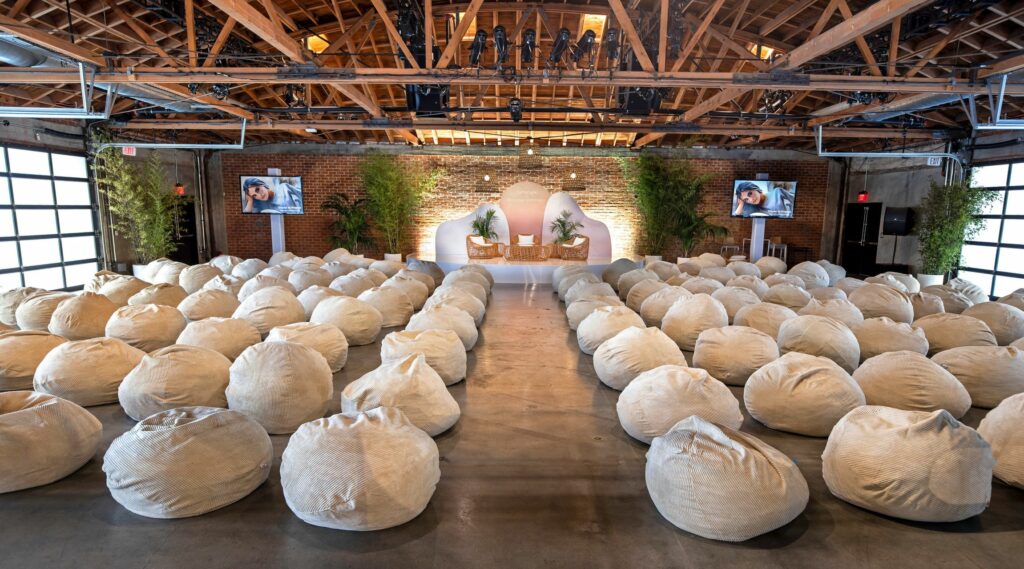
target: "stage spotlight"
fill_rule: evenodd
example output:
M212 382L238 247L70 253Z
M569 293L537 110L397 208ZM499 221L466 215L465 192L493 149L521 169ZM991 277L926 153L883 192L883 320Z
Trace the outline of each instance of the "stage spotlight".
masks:
M500 68L508 61L508 42L504 26L500 25L494 28L493 33L494 42L497 58L498 67Z
M534 52L536 48L536 30L532 29L526 29L523 33L523 42L520 47L521 51L521 63L532 63L534 59Z
M508 105L508 110L511 116L512 122L518 123L522 119L523 109L523 101L517 97L510 98Z
M585 57L589 58L594 46L596 35L593 30L586 30L578 40L574 47L571 57L572 61L577 64Z
M478 30L475 35L470 47L470 62L471 66L478 66L482 52L486 49L487 35L484 30Z
M604 38L604 45L606 56L609 62L610 63L618 59L619 43L619 33L617 29L613 28L609 28L605 33Z
M227 98L230 89L228 85L224 84L213 84L211 87L211 92L214 97L219 100L224 100Z
M570 36L570 31L566 28L561 28L558 33L548 58L548 64L557 64L561 59L565 51L569 48Z

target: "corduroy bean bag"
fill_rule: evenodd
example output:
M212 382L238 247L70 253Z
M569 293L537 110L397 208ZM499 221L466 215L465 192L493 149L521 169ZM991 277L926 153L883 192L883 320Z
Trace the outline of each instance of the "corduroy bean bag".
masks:
M806 289L810 289L822 287L828 287L831 283L829 275L823 267L817 263L809 261L805 261L796 265L789 270L787 274L799 277L804 283Z
M999 346L1006 346L1018 339L1024 337L1024 311L1008 304L993 302L983 302L974 305L964 310L963 315L973 317L985 322L993 333Z
M798 311L798 315L815 315L829 317L841 322L851 328L864 321L864 317L859 309L853 303L848 300L836 299L822 301L812 298L809 303Z
M274 253L270 258L268 263L270 267L271 266L283 265L300 258L291 252L285 251Z
M1005 399L995 408L987 414L978 427L979 434L990 444L995 463L993 475L1007 484L1024 490L1024 429L1019 428L1024 422L1024 392Z
M580 271L566 275L560 279L558 287L555 291L558 295L559 299L568 304L568 292L578 285L584 286L588 284L594 285L602 282L598 276L589 271Z
M230 274L235 266L242 262L242 259L238 257L229 255L218 255L209 261L210 265L217 268L222 271L222 273L226 275Z
M364 291L376 286L373 280L364 274L356 274L354 270L353 272L336 278L329 284L329 287L340 292L346 296L356 297Z
M661 281L656 272L643 269L635 269L623 274L620 278L616 288L618 291L620 299L625 301L631 288L643 280L650 280Z
M657 328L628 327L601 344L594 353L593 363L596 374L603 383L613 389L622 390L639 374L664 365L687 366L687 361L679 348L670 338Z
M838 281L846 277L847 271L842 266L834 264L827 260L822 259L815 262L822 267L828 276L829 282L828 287L834 287Z
M616 408L620 423L625 431L634 438L648 444L656 437L664 435L678 422L692 415L699 416L708 421L734 429L739 429L743 421L738 400L724 384L708 374L705 370L675 365L663 365L640 374L623 389L617 401Z
M195 321L213 317L224 318L231 317L241 304L236 297L228 292L221 290L204 289L190 294L176 306L189 321Z
M597 308L590 313L579 325L577 329L577 340L581 351L586 354L593 355L602 344L622 331L631 327L644 328L643 321L639 315L625 306L606 306Z
M761 270L753 263L742 261L732 261L726 266L738 276L751 276L760 279L761 275Z
M18 287L0 292L0 323L13 327L17 326L16 311L22 302L29 297L38 292L45 292L40 289L33 287Z
M816 437L826 437L838 421L850 411L866 402L865 395L856 381L844 370L828 358L791 352L753 372L744 388L744 405L753 418L772 429Z
M410 270L426 274L434 280L436 286L440 286L445 275L444 272L436 262L424 261L411 257L407 258L406 268Z
M578 281L566 291L564 300L567 307L580 298L587 297L618 296L615 291L609 284L602 282L595 283L583 281Z
M61 302L70 299L75 295L63 292L40 291L27 297L21 302L16 311L16 321L19 329L24 330L48 331L49 324L53 314Z
M814 289L807 291L811 294L811 298L821 301L832 300L848 300L848 295L841 289L834 287L823 287Z
M602 273L602 280L616 289L620 278L626 273L638 268L638 264L630 259L623 258L619 258L607 266Z
M331 324L341 330L348 342L348 346L357 346L369 344L375 342L383 326L383 317L379 311L367 302L349 297L331 297L325 299L318 304L310 318L310 322L318 324Z
M604 306L625 306L622 302L617 296L598 296L594 297L588 296L577 300L570 304L566 308L566 315L569 327L572 331L577 331L579 326L585 318L591 314L596 308Z
M242 412L254 418L271 434L284 434L292 432L305 422L322 417L328 409L333 392L332 373L326 359L319 352L305 345L289 342L263 342L247 348L230 366L228 387L225 392L229 408Z
M86 407L118 402L118 388L127 375L142 361L146 353L114 338L102 337L91 339L64 343L51 350L39 365L34 374L33 387L36 391L47 393Z
M826 357L833 360L848 372L853 372L858 366L860 359L860 351L857 339L851 330L843 324L831 318L821 316L807 315L786 321L781 325L777 339L781 354L797 352Z
M233 313L232 318L245 320L255 326L261 335L265 336L272 328L305 320L305 311L302 305L291 291L276 286L258 290L241 302L240 306Z
M759 299L763 298L769 289L769 286L757 276L741 274L730 280L726 285L730 287L741 287L749 289L756 294Z
M38 367L48 353L55 348L67 341L63 338L43 331L31 330L14 330L0 333L0 391L31 389L33 385L33 377Z
M380 260L378 261L374 261L370 266L370 268L384 273L389 278L393 276L405 267L405 264L397 261L390 261Z
M928 341L923 330L913 327L909 324L894 321L886 317L867 319L851 328L858 341L860 348L860 362L883 353L897 351L912 351L923 355L927 355L929 347Z
M930 411L944 409L957 418L961 417L970 409L972 402L968 392L955 376L938 364L915 352L903 351L885 353L866 360L852 375L864 392L868 405L883 405L899 409L915 411Z
M338 261L330 261L320 267L331 275L332 280L352 272L358 268L354 265ZM431 286L433 286L433 279L427 275L419 273L431 281Z
M842 500L880 514L908 520L927 522L955 522L980 514L989 504L994 460L989 446L976 431L960 423L946 411L909 411L869 405L856 408L839 422L830 435L822 457L822 474L831 493Z
M696 277L704 267L703 265L692 259L684 259L683 261L677 262L677 268L679 268L681 277Z
M139 278L148 282L156 282L155 278L161 267L166 263L171 262L170 260L164 257L162 257L150 262L139 270L134 271L139 275Z
M427 287L428 295L434 291L438 285L438 284L434 282L434 279L425 273L411 270L407 268L398 272L393 278L411 278L423 284Z
M787 456L753 436L722 426L716 425L698 416L692 416L676 424L664 435L654 439L647 454L646 483L650 495L659 513L674 525L685 531L710 539L733 542L744 541L786 525L803 512L810 497L807 484L795 463Z
M187 322L183 314L175 308L162 305L146 304L124 306L115 311L107 323L105 330L106 336L124 341L129 345L146 352L150 352L173 344L186 326Z
M796 275L781 273L777 273L764 278L765 283L770 287L781 285L789 285L804 289L806 288L806 284L803 279Z
M441 286L434 292L424 305L424 308L428 308L438 305L449 305L462 310L469 314L474 320L475 326L480 326L483 320L487 308L475 297L470 293L456 287L447 287Z
M211 349L220 353L232 361L238 357L246 348L261 341L261 336L258 329L247 321L239 319L214 317L189 323L177 339L176 344L197 346Z
M727 264L726 258L718 254L708 252L700 255L695 259L703 266L708 267L712 266L725 267Z
M191 294L201 289L209 281L218 276L222 276L224 273L221 269L210 264L199 264L184 268L179 276L179 285L185 290L187 294Z
M94 457L102 439L102 423L90 413L74 403L51 395L29 391L0 392L0 457L5 457L0 462L0 494L46 485L70 475Z
M878 284L892 288L905 293L909 293L905 284L894 277L895 276L885 274L878 275L866 278L865 282L869 284Z
M218 352L207 348L187 345L173 345L144 356L135 368L129 372L116 390L116 397L127 415L135 420L140 421L151 415L180 407L197 406L227 408L225 392L229 379L230 360Z
M275 279L281 281L287 282L290 275L293 271L290 266L283 264L273 265L264 269L250 281L262 277L265 279ZM278 283L274 282L274 286L283 286Z
M260 274L245 282L240 289L237 296L239 301L243 302L251 296L264 289L275 287L286 291L294 297L298 294L294 287L285 279Z
M573 274L578 274L589 271L588 266L581 264L563 264L556 267L552 272L551 279L553 291L557 293L561 280L566 277ZM633 269L637 268L634 264ZM617 283L617 281L613 285L614 287Z
M964 295L974 304L990 301L989 295L982 290L979 286L969 281L959 278L953 278L945 284Z
M469 293L477 299L486 308L489 299L487 291L484 287L477 283L466 280L459 280L436 288L435 292L451 289L458 289ZM425 304L426 298L424 298L424 306Z
M848 296L858 289L866 285L867 283L860 279L849 277L845 277L836 282L834 286L845 292Z
M680 274L679 267L674 263L661 260L656 260L645 263L644 268L657 274L660 280L665 281L672 277Z
M301 292L313 286L329 286L334 277L328 271L318 268L310 269L295 270L288 275L287 280L297 292Z
M473 271L483 276L488 280L489 284L486 288L490 292L490 288L495 284L495 280L492 274L484 266L475 264L467 264L462 267L461 270L469 271Z
M729 385L743 386L756 370L779 358L780 352L775 339L753 328L744 326L728 326L707 329L698 336L693 355L693 366L707 370L714 377Z
M83 292L59 303L51 316L48 329L51 333L61 336L69 340L80 340L104 336L106 323L118 307L106 297L100 294L89 292Z
M754 291L744 287L739 287L727 286L715 291L710 296L722 303L726 310L730 323L732 322L737 312L744 307L760 304L761 300Z
M693 351L699 335L706 330L727 326L729 321L728 314L723 304L709 295L705 294L696 294L689 297L682 298L672 305L662 320L662 329L683 351Z
M638 313L644 301L649 297L657 292L670 286L665 282L653 280L644 280L631 287L626 299L626 306Z
M267 336L266 342L277 341L292 342L302 344L312 348L322 355L327 361L333 374L340 371L346 363L348 358L348 342L341 330L330 324L321 324L306 322L300 322L273 328Z
M730 280L736 277L736 273L727 267L712 266L703 268L697 276L702 278L714 280L720 283L724 286Z
M761 270L761 278L766 278L774 274L781 273L786 273L787 269L786 263L777 257L767 256L763 256L754 263Z
M479 333L471 316L464 311L453 306L443 304L421 310L411 318L409 324L405 327L405 331L444 330L454 331L459 337L466 351L472 350L478 341Z
M747 326L763 332L774 339L778 337L779 329L784 322L797 317L797 313L790 309L781 305L764 302L760 304L742 308L736 314L733 320L734 326Z
M929 356L934 355L948 349L964 346L998 346L995 336L984 322L972 317L954 313L940 313L927 316L913 322L913 327L923 330L929 342Z
M203 290L217 290L227 292L233 296L237 297L245 281L240 277L229 275L224 275L213 278L203 285Z
M414 306L407 296L399 289L391 287L374 287L360 294L358 300L365 302L376 309L382 315L382 327L393 327L406 325L414 312Z
M725 286L717 280L701 277L694 277L687 280L680 285L686 290L694 295L699 294L705 294L709 295Z
M188 295L184 288L177 285L173 285L164 283L158 283L145 288L129 298L128 305L134 305L155 304L172 307L177 307Z
M938 296L925 292L918 292L910 295L911 302L914 314L914 320L933 314L945 312L943 300Z
M93 275L83 286L83 290L89 292L98 293L104 284L123 277L124 276L109 270L100 270L93 274Z
M452 272L446 275L442 281L442 285L448 285L460 281L466 281L478 284L486 290L484 291L490 291L491 285L487 278L478 272L464 268Z
M237 277L247 280L254 278L259 272L268 267L268 264L264 261L260 259L247 259L240 262L232 268L231 275Z
M952 374L966 389L974 406L985 408L994 408L1005 399L1019 393L1024 393L1024 351L1014 347L969 346L950 349L937 354L931 359Z
M352 255L350 251L345 248L340 247L331 250L322 257L327 262L331 262L336 261L344 257L348 257Z
M404 277L396 275L388 279L381 287L384 288L392 288L399 291L405 295L412 304L414 310L418 310L422 308L430 294L430 292L427 286L414 278ZM455 286L472 286L484 294L484 298L486 298L486 291L474 283L462 282Z
M647 326L653 326L660 327L663 319L665 315L674 303L681 298L692 296L692 293L679 286L667 286L658 290L646 298L641 305L639 313Z
M346 386L341 395L341 407L343 413L365 412L378 407L392 407L401 410L413 424L431 436L436 436L450 429L458 420L461 414L458 404L446 388L444 381L427 363L423 353L411 353L399 359L384 362L379 367Z
M797 311L806 306L812 298L809 292L803 288L790 284L777 284L770 287L762 298L763 302L776 304Z
M179 285L181 272L189 266L181 262L169 261L164 261L155 273L152 282L154 284L164 284Z
M447 386L453 385L466 378L467 357L466 350L460 338L454 331L448 330L430 329L432 330L400 331L389 333L382 342L381 351L381 361L385 363L401 360L412 354L422 354L425 358L426 362L441 378Z
M1024 288L1018 289L1011 293L1000 297L997 302L1008 304L1024 311Z
M439 455L436 443L396 408L379 407L362 413L344 413L303 424L290 439L281 460L281 484L287 504L294 514L308 524L327 528L354 531L374 531L401 525L415 518L426 508L440 478Z
M942 300L945 313L959 314L974 304L973 301L959 291L948 285L933 285L931 286L923 287L921 292L931 294L937 296Z
M895 321L908 323L913 322L914 311L909 296L904 292L885 285L868 283L849 294L849 299L861 312L865 318L887 317Z
M915 294L920 292L921 288L920 282L914 276L900 272L888 271L879 276L889 276L900 282L909 294Z

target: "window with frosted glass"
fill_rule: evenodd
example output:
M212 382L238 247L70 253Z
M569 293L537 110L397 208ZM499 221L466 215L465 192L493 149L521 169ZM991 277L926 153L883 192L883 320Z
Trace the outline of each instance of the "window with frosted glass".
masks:
M93 193L88 176L88 164L84 155L0 146L0 289L23 286L53 289L80 289L98 268L100 255Z
M997 194L998 198L989 206L981 217L985 221L982 230L970 240L966 241L962 250L958 276L977 285L994 297L1000 297L1024 287L1024 161L980 166L973 169L973 183Z

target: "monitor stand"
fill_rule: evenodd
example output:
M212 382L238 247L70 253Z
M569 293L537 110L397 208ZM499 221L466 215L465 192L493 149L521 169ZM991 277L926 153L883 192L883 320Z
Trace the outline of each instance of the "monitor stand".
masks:
M764 246L764 236L765 218L761 217L756 217L752 219L752 227L751 234L750 249L748 261L753 263L763 256Z

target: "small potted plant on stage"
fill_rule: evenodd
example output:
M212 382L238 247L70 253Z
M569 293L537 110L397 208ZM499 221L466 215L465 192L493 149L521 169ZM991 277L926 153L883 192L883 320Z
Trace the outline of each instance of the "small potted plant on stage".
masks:
M436 185L440 177L440 170L427 170L398 160L395 156L376 152L367 154L360 167L360 178L367 197L367 208L373 223L381 233L386 246L385 260L402 261L402 252L406 245L408 232L412 230L415 216L423 200Z
M327 196L321 206L322 210L331 213L337 218L329 223L331 233L327 238L332 247L342 247L355 254L369 238L369 223L365 199L353 199L342 193L336 192Z
M481 216L476 216L471 225L473 234L467 236L467 256L471 259L489 259L502 255L500 244L493 241L498 237L492 226L497 214L496 210L489 209Z
M963 241L972 239L984 227L984 220L979 217L993 201L998 198L998 193L981 188L972 188L969 180L946 185L932 183L930 192L921 205L917 230L921 260L921 272L916 276L923 287L943 283L946 275L959 264Z
M587 238L579 234L579 230L583 228L583 224L574 220L571 212L567 210L563 210L560 215L551 222L550 229L554 234L554 241L550 257L555 258L561 257L563 246L572 247L582 247L588 245L585 241ZM577 244L577 240L584 240ZM586 259L585 253L582 260Z

